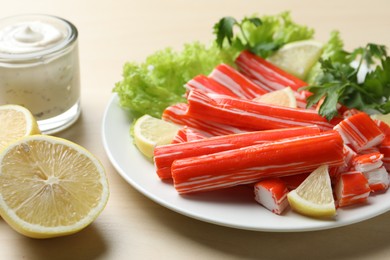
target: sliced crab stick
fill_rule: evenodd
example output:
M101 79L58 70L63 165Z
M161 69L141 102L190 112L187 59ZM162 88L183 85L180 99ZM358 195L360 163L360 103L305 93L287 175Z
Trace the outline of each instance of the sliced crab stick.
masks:
M363 173L364 175L368 181L370 188L373 192L383 191L388 189L389 185L389 175L384 166L381 167L370 171L364 172Z
M361 151L380 144L385 137L384 133L383 133L375 123L367 114L362 112L351 116L345 119L333 128L340 133L346 143L349 143L356 152L360 152Z
M390 126L386 123L380 120L375 119L374 121L379 128L386 136L390 136Z
M363 173L358 171L352 171L341 174L338 182L335 189L336 201L339 207L343 207L366 202L369 195L371 191L371 189L367 180Z
M354 169L354 170L364 172L370 171L381 167L383 163L382 160L384 155L379 152L375 152L373 153L369 153L361 155L359 155L352 159L352 165Z
M279 178L270 178L257 182L254 186L255 200L260 204L272 212L279 215L287 208L289 204L287 198L288 190L286 184Z
M386 138L379 146L379 150L382 155L383 153L383 158L382 160L387 171L390 171L390 139L388 138Z
M157 146L154 151L154 160L158 176L162 179L171 178L171 165L176 160L195 156L206 155L227 150L237 149L238 148L287 138L292 137L316 134L320 133L320 129L316 126L310 126L306 127L301 127L272 130L249 132L215 137L211 137L206 139L194 141L190 143L184 143L160 146Z
M234 97L244 98L245 96L238 92L234 92L229 88L221 84L217 81L204 75L198 75L186 83L185 86L188 91L193 90L193 89L198 90L209 93L214 93L226 95Z
M341 174L345 172L347 172L351 170L351 168L353 169L352 163L353 159L357 156L357 153L347 145L344 144L343 153L344 151L344 164L340 166L336 167L331 167L329 170L329 176L330 174L332 184L336 184L339 181L340 175Z
M313 125L317 125L323 130L329 130L333 128L333 125L315 111L311 110L278 106L258 102L249 100L245 100L216 94L205 93L198 91L191 91L187 98L189 106L187 112L187 116L195 118L205 121L209 121L217 123L222 123L241 128L256 130L274 129L292 127Z
M248 78L238 71L230 66L225 64L220 64L210 73L209 77L213 79L223 85L227 87L238 96L248 99L252 99L259 96L269 92L265 89L262 88L254 83Z
M186 126L197 130L206 136L215 136L232 134L237 133L247 132L249 130L242 129L224 124L225 123L216 123L195 118L187 114L188 105L184 103L180 103L167 107L164 111L162 117L163 120L181 125L185 125Z
M334 131L328 131L322 133L284 139L277 141L230 150L201 156L197 156L176 160L172 163L172 176L176 190L181 194L220 189L242 184L247 184L256 182L264 178L278 177L307 172L312 171L321 165L326 164L330 166L338 166L344 163L343 147L343 143L342 139L338 133Z
M186 126L185 126L180 129L179 130L175 136L172 141L172 144L177 143L189 142L197 140L205 139L206 137L199 132L190 128L189 128Z

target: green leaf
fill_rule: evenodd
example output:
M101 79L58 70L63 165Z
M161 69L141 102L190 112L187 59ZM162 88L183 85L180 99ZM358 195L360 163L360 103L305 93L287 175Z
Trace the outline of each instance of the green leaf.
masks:
M320 108L319 113L329 119L336 115L337 108L337 104L340 103L350 108L355 108L365 111L376 109L382 112L390 113L390 58L387 56L386 47L382 45L378 45L370 43L363 47L356 48L350 54L340 49L331 56L335 59L330 58L325 60L320 59L320 73L314 84L304 88L314 93L309 99L309 104L313 104L322 98L325 98ZM369 66L371 70L364 78L363 82L359 82L357 75L362 66ZM351 63L357 60L358 66L353 67Z
M225 39L227 39L230 45L232 43L233 39L233 29L234 25L238 24L237 20L234 18L229 16L227 17L223 17L223 18L219 20L219 22L214 25L214 32L215 32L217 36L216 41L218 45L218 46L222 47Z
M254 15L249 17L245 17L239 22L232 17L223 17L214 27L214 32L217 44L220 48L229 49L229 48L233 49L238 53L245 49L265 58L273 53L283 45L290 42L309 39L313 38L314 30L302 25L295 23L288 12L285 12L280 14L272 16L265 16L259 17ZM239 29L235 31L235 27ZM228 44L225 44L226 40Z

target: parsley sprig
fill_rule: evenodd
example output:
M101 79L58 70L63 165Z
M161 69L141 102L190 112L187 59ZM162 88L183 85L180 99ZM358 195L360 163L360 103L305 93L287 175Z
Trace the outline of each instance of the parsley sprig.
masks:
M377 110L382 113L390 113L390 59L387 55L386 46L369 43L364 47L358 48L351 52L341 51L332 59L320 60L321 68L322 72L316 82L316 84L303 88L313 93L308 99L308 108L323 99L319 112L323 116L330 120L338 114L337 108L338 102L350 108L356 108L360 110L367 111ZM367 75L363 75L363 79L359 76L359 72L365 69L368 69Z

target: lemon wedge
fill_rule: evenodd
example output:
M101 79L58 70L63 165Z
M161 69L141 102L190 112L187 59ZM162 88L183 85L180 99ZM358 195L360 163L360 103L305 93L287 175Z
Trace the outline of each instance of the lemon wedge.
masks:
M8 145L0 154L0 213L3 218L10 226L23 235L34 238L47 238L72 234L81 230L93 222L106 205L109 195L108 183L103 166L93 155L81 146L61 138L43 135L35 135L22 138Z
M379 120L385 123L390 126L390 113L386 114L375 114L371 115L371 118L374 119Z
M17 105L2 105L0 108L0 151L13 141L25 136L41 133L37 123L31 112L27 109L21 106Z
M322 53L323 45L322 43L312 40L303 40L289 43L285 45L268 58L269 61L280 68L299 78L304 80L310 70L318 60Z
M314 171L294 190L289 192L287 197L290 204L291 208L297 212L308 216L325 218L326 217L331 217L335 215L336 211L328 169L328 165L323 165L318 168Z
M179 126L168 122L161 119L155 118L148 115L144 115L136 120L133 130L134 140L135 144L140 151L148 158L152 158L154 153L154 148L159 145L170 144L180 128Z
M286 88L279 90L273 91L262 95L253 99L254 101L259 102L276 105L288 107L292 108L296 108L297 104L295 96L293 91L290 87L286 87Z

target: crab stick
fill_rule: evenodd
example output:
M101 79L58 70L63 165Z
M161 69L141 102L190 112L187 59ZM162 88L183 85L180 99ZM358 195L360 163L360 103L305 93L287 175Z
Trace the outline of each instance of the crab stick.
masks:
M252 145L265 143L266 142L292 137L317 134L321 131L317 126L309 126L307 127L302 127L250 132L222 136L212 137L205 139L194 141L190 143L183 143L160 146L157 146L154 151L154 160L158 176L162 179L171 178L171 165L176 160L195 156L206 155L227 150L230 150Z
M256 84L263 89L267 90L269 92L282 89L286 87L289 87L293 89L297 102L298 107L305 108L307 104L305 99L312 94L307 91L299 91L299 88L303 87L307 85L307 83L296 77L279 68L266 60L247 51L243 51L238 57L235 62L244 75L251 79Z
M354 170L364 172L370 171L381 167L383 163L382 160L384 155L379 152L375 152L373 153L369 153L361 155L356 156L352 161L352 165L354 169Z
M260 130L273 129L313 125L317 125L323 130L329 130L333 128L333 124L329 123L326 119L320 116L316 111L312 110L285 107L272 105L249 100L245 100L222 95L206 93L198 91L191 91L188 96L188 105L187 116L200 120L223 124L228 124L235 127L256 130Z
M326 164L330 166L338 166L344 163L343 146L343 141L339 134L335 131L331 131L298 137L288 138L277 141L220 152L207 155L190 157L182 159L175 160L172 165L172 176L176 190L181 194L220 189L243 184L247 184L256 182L264 178L277 177L313 171L321 165Z
M389 185L389 175L384 166L382 166L382 167L365 172L363 172L364 175L368 181L370 189L374 192L383 191L388 189Z
M379 150L382 155L383 153L383 158L382 160L387 171L390 171L390 139L388 138L386 138L379 146Z
M184 125L190 128L195 129L206 136L215 136L232 134L237 133L247 132L248 130L235 127L227 125L223 123L216 123L195 118L187 114L188 105L184 103L180 103L168 107L163 111L162 119L166 121L175 123L179 125Z
M214 93L226 95L234 97L243 98L244 98L244 95L236 91L236 92L233 91L229 88L224 85L221 84L217 81L204 75L198 75L189 81L185 84L185 88L189 91L194 89L209 93Z
M363 173L358 171L349 171L351 172L346 172L341 175L335 189L336 201L339 207L343 207L366 202L369 195L371 191L371 189L367 180Z
M255 83L238 71L230 66L225 64L220 64L210 73L209 77L213 79L223 85L227 87L238 96L248 99L252 99L259 96L269 92L258 85L255 84Z
M307 83L281 69L262 58L248 51L243 51L237 58L235 62L243 73L251 78L254 78L270 91L278 90L288 86L297 92L299 88L307 85Z
M177 143L189 142L206 138L206 137L199 132L190 128L189 128L186 126L185 126L181 128L174 137L172 141L172 144Z
M349 143L353 149L357 152L373 147L381 143L385 137L385 135L379 128L375 123L367 114L362 112L351 116L345 119L333 128L340 133L346 143Z
M288 190L286 184L279 178L271 178L263 180L257 182L254 186L255 200L260 204L272 212L279 215L287 208L289 204L287 198Z

